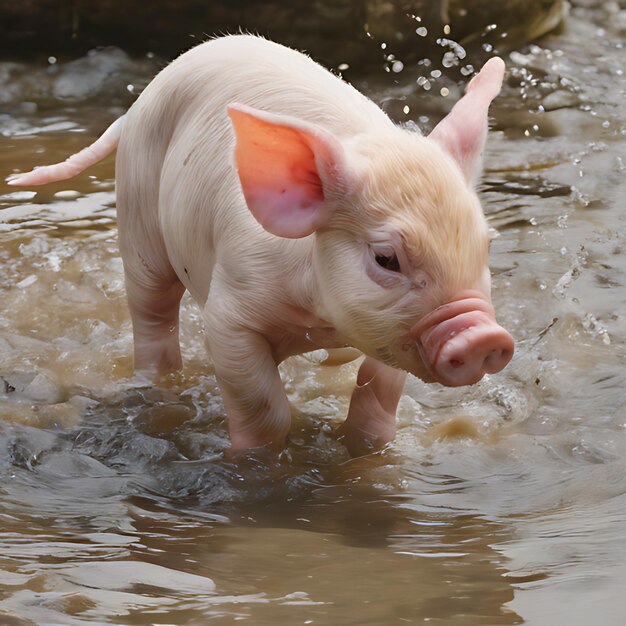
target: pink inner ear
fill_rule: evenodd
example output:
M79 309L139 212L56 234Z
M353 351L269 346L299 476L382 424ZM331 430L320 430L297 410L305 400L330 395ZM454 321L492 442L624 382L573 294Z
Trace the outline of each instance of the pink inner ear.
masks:
M500 91L503 79L505 66L501 58L495 57L487 62L479 73L472 80L468 86L466 93L456 104L451 111L435 128L429 136L440 144L457 161L467 181L472 181L476 178L480 166L488 129L488 111L490 104Z
M318 160L323 160L327 153L320 138L315 136L307 129L299 127L290 120L239 105L230 105L229 114L236 132L237 142L235 153L236 164L245 199L249 209L258 222L269 232L282 237L297 238L311 234L326 222L330 216L330 211L325 202L323 185L318 168Z

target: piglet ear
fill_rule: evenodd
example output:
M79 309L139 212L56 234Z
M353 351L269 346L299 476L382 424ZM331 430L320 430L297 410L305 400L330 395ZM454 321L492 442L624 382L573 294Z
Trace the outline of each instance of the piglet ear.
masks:
M451 111L434 129L429 136L436 141L456 160L468 182L473 182L479 173L488 127L488 111L490 103L499 94L503 80L505 65L502 59L495 57L489 60L478 74L470 81L465 94L456 104Z
M252 214L265 230L275 235L290 238L305 237L328 223L333 211L333 203L328 201L328 194L337 191L345 182L345 172L343 148L337 139L324 130L291 117L272 114L239 104L230 104L228 110L236 135L235 161L247 205Z

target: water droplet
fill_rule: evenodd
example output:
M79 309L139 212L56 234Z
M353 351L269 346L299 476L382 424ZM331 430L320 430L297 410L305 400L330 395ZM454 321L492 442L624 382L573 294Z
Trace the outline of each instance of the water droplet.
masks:
M404 114L408 115L410 111L410 107L407 105L406 104L403 108L403 110Z
M24 279L16 284L16 287L21 288L25 288L37 282L38 278L36 275L30 275Z
M338 65L338 70L340 71L344 71L350 68L349 64L345 63L342 63Z
M398 60L393 63L391 68L394 73L400 73L404 68L404 64L400 61Z
M417 28L415 32L420 36L423 37L427 36L428 32L427 28L422 26L422 27Z
M49 64L54 64L57 62L57 58L53 56L49 56L48 59L47 58Z
M73 199L77 198L81 196L80 192L76 190L62 190L54 194L54 197L61 199Z
M442 65L446 68L450 68L454 66L457 61L457 59L456 55L452 52L448 51L444 55L442 59Z
M451 31L451 28L449 24L445 24L447 25L444 25L443 30L444 34L449 35Z
M446 97L449 95L449 89L445 87L442 87L440 91L441 96Z

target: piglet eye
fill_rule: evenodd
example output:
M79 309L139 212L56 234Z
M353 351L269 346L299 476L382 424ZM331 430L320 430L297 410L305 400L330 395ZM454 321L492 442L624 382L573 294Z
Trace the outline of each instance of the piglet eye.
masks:
M400 272L400 265L396 255L392 254L388 255L376 254L375 259L378 265L389 271L396 272Z

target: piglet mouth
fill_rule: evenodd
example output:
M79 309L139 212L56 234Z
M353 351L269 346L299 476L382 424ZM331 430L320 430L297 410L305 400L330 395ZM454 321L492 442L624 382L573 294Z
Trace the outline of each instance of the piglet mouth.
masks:
M514 341L510 334L496 322L495 313L490 301L482 293L475 291L463 291L454 300L439 307L426 316L409 331L409 337L415 341L425 367L436 381L448 386L462 386L477 383L486 374L493 374L502 370L509 363L514 351Z

